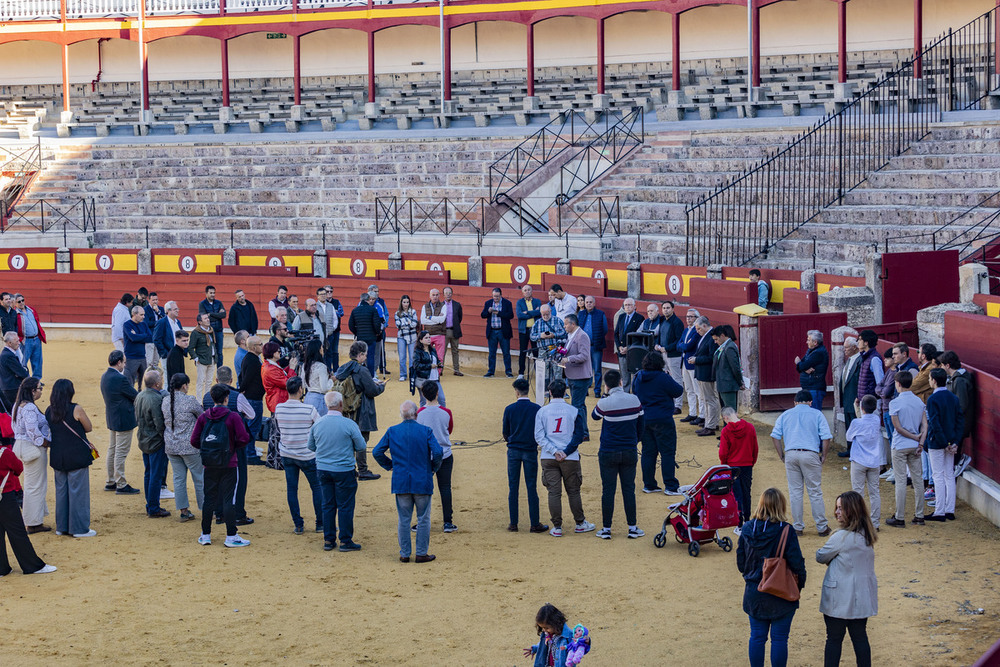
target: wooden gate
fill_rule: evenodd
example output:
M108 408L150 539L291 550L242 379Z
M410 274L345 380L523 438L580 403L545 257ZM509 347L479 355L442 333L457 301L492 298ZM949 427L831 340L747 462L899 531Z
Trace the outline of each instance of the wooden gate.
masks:
M768 316L759 319L760 407L762 411L786 409L792 407L795 393L800 390L799 374L795 367L794 360L796 356L803 357L806 351L806 333L811 330L817 330L823 333L825 347L830 351L830 336L832 330L847 324L846 312ZM832 380L832 359L827 375L828 391L825 404L829 406L833 405Z
M960 298L959 271L959 254L957 250L934 251L884 254L882 258L882 289L883 295L882 322L901 322L916 320L917 310L942 303L957 302Z

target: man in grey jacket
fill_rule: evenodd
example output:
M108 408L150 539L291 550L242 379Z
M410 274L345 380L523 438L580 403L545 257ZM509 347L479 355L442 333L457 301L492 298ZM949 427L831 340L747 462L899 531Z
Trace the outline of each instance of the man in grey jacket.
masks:
M738 393L743 384L743 377L741 369L739 351L734 341L735 333L731 325L721 325L715 327L712 332L713 339L718 347L714 352L713 363L713 373L720 399L723 408L728 407L736 410Z

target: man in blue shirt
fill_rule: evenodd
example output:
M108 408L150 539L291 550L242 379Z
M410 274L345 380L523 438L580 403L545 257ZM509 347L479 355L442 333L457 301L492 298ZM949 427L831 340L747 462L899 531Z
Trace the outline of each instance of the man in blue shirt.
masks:
M322 493L323 507L324 550L332 551L337 541L336 525L339 519L340 552L359 551L362 547L353 541L354 511L358 481L355 474L356 452L366 451L366 444L356 423L342 415L343 396L338 392L328 392L324 398L329 413L311 426L307 447L316 453L316 466Z
M803 485L808 492L813 517L820 537L831 533L827 522L821 484L822 465L825 461L832 436L829 426L822 412L811 407L812 397L809 391L800 390L795 397L795 406L780 415L771 433L771 437L778 455L785 465L793 523L793 527L798 535L803 534Z
M769 288L766 282L761 280L761 272L756 269L751 269L749 272L749 277L750 283L756 285L757 293L757 305L762 308L766 309L770 299Z
M383 468L392 472L391 492L395 494L398 517L398 536L401 562L410 562L411 549L410 526L415 508L417 516L416 563L432 562L436 556L427 553L429 546L431 496L433 492L433 474L441 467L443 451L429 427L420 424L416 421L417 405L412 401L406 401L400 406L401 423L389 428L373 451L373 456Z
M23 365L27 368L30 362L32 378L41 379L43 366L42 353L42 343L46 343L44 330L41 326L39 317L33 309L25 304L25 297L21 294L14 294L14 300L16 313L17 331L21 340Z
M124 373L131 383L136 385L141 390L142 380L147 367L146 358L146 344L152 342L152 333L144 321L145 313L143 306L133 306L131 310L131 319L125 321L122 328L123 332L125 363Z
M205 288L206 298L199 303L199 315L204 313L209 315L211 327L215 333L215 359L217 367L223 365L223 355L224 339L223 326L226 316L226 310L220 301L215 299L216 288L210 285Z
M585 296L585 310L578 312L579 325L587 335L591 343L591 360L593 372L593 389L595 398L600 398L601 394L602 370L602 364L608 330L608 321L604 312L596 308L596 300L594 296Z

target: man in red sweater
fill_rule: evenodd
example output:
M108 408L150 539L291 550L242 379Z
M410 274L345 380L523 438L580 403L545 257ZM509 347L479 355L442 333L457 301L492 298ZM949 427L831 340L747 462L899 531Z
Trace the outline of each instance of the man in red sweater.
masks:
M738 503L741 524L749 520L751 512L751 493L752 471L758 456L758 447L756 431L752 424L739 418L735 410L728 407L722 410L722 418L726 425L722 428L719 454L720 462L735 469L738 474L735 480L733 489ZM739 536L741 528L737 527L734 531Z

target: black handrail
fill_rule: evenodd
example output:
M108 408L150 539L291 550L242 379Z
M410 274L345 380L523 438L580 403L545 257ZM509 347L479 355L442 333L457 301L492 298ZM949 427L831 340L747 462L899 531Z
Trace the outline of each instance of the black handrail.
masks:
M579 150L577 154L566 162L560 171L560 192L564 202L572 198L582 190L595 181L612 166L618 163L644 144L644 115L641 107L635 106L616 123L594 140Z
M9 149L2 151L8 155L0 167L0 173L12 173L16 176L14 181L5 185L4 190L7 194L0 200L9 209L14 209L26 192L32 180L42 169L41 145L39 136L37 143L23 151L19 152Z
M990 194L975 204L932 231L919 233L910 233L903 235L889 236L884 239L884 252L889 253L890 241L898 241L902 239L909 239L930 237L933 250L958 248L963 251L973 244L983 239L983 235L990 230L990 226L1000 215L1000 190ZM969 225L969 221L978 210L986 208L990 201L994 203L995 210L989 213L977 222ZM938 235L956 232L951 239L938 247ZM971 233L973 238L962 239Z
M96 231L96 205L93 198L81 198L68 205L61 201L55 202L43 199L32 200L29 204L20 206L15 210L0 200L0 235L16 226L29 227L43 233L55 230L65 232L68 228L85 232ZM37 212L37 216L32 214Z
M716 263L744 265L763 254L833 204L842 202L844 195L863 183L872 172L878 171L929 133L931 123L939 121L944 111L973 109L990 92L995 54L994 24L1000 8L994 8L957 30L950 30L924 49L911 61L904 62L838 111L826 116L780 151L768 157L722 185L686 210L686 264L695 266Z

